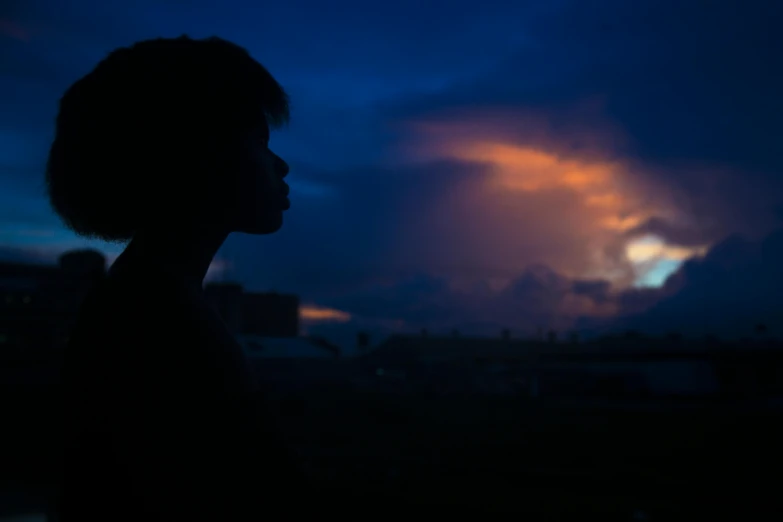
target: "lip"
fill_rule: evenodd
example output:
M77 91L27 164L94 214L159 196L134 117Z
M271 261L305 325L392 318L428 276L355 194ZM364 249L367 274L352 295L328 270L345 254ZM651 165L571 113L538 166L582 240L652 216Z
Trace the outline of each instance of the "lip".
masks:
M290 186L286 182L281 180L281 191L280 189L281 206L283 210L288 210L290 207L290 198L289 200Z

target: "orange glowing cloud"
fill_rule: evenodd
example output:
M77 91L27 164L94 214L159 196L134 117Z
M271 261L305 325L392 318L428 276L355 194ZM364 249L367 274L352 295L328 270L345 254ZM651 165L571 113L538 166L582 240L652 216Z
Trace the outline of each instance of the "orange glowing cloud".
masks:
M703 252L707 245L693 249L677 248L647 239L628 237L626 233L653 217L676 221L679 215L666 188L656 184L636 167L611 154L604 144L612 141L599 130L586 130L576 136L582 147L570 146L575 134L560 136L546 128L546 121L506 111L493 111L489 114L467 113L436 121L412 122L411 138L403 147L406 158L419 162L448 160L482 167L475 183L466 188L455 188L426 216L417 216L417 226L425 228L424 234L453 237L462 244L456 247L444 246L450 259L468 260L473 267L501 267L500 271L509 274L531 263L543 263L570 277L610 279L618 288L634 284L649 267L651 259L683 260ZM432 222L439 225L425 230ZM583 143L594 143L593 149Z
M311 304L301 306L299 311L301 319L307 322L335 322L344 323L351 320L351 314L343 311Z

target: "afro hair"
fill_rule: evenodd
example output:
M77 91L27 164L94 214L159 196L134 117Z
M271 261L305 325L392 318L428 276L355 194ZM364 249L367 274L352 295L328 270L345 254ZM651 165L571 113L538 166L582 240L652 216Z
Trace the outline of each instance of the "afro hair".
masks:
M271 74L242 47L216 37L198 40L183 36L178 38L146 40L112 52L88 74L73 84L60 99L55 133L46 168L46 186L51 206L69 229L82 236L117 242L127 241L141 228L151 223L164 224L168 216L181 213L201 198L219 189L221 171L244 135L260 125L279 127L289 119L288 96Z

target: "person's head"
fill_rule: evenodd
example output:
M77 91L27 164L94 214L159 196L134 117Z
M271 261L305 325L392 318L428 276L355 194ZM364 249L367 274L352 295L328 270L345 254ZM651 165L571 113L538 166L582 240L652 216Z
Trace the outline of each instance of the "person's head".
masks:
M94 70L72 85L61 98L55 137L48 157L46 180L50 204L66 225L79 235L111 241L126 241L139 233L206 227L229 233L235 231L257 234L272 233L282 226L282 213L288 206L288 187L282 179L288 172L288 165L268 149L269 130L289 121L288 96L271 74L242 48L219 38L196 40L186 37L150 40L113 51Z

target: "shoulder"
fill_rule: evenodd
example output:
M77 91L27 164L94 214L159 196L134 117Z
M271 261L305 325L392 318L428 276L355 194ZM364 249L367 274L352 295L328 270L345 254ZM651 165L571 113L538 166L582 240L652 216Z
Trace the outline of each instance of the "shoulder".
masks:
M103 329L110 327L129 326L139 319L151 320L160 313L161 306L157 303L165 296L151 292L153 285L142 279L134 280L124 277L113 277L109 276L95 286L85 299L80 310L78 322L79 326Z
M145 347L162 342L174 342L177 332L188 331L182 326L189 321L188 303L171 283L151 272L128 271L111 273L88 293L78 313L77 319L71 334L71 344L85 345L85 349L93 345L103 352L107 346L120 346L133 343L135 353L143 352Z
M116 313L128 318L139 317L152 318L163 315L172 320L190 306L185 292L173 281L159 270L139 264L139 265L121 267L116 270L111 270L107 276L94 290L86 306L97 312Z
M157 381L157 377L167 375L180 364L187 346L197 356L198 332L186 300L173 285L153 274L111 274L93 288L83 303L66 348L65 359L70 372L79 375L88 374L90 383L102 376L122 380L123 376L130 378ZM105 386L114 386L106 381Z

